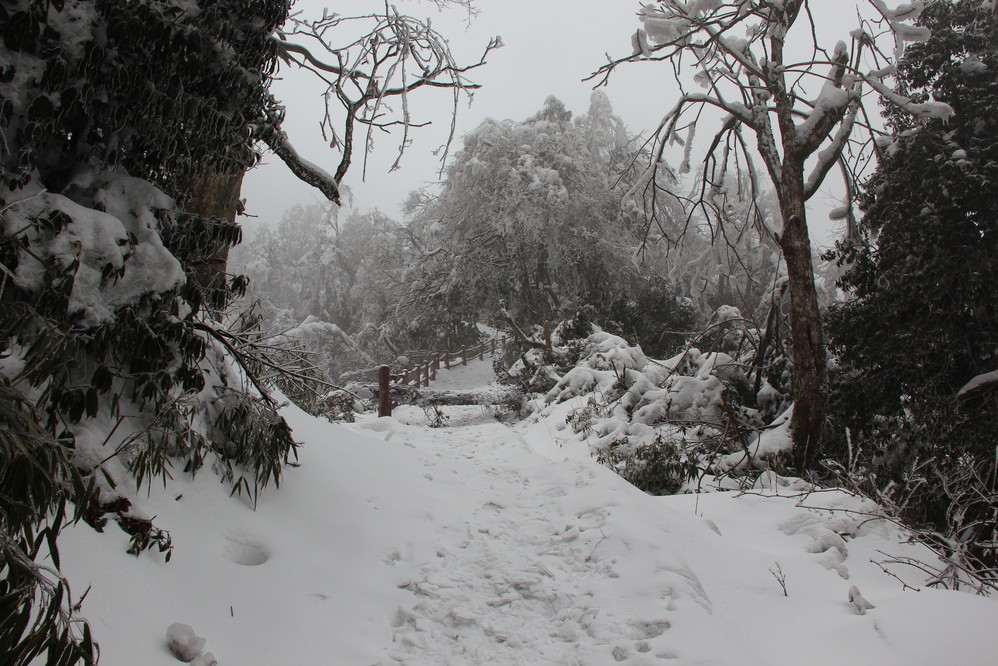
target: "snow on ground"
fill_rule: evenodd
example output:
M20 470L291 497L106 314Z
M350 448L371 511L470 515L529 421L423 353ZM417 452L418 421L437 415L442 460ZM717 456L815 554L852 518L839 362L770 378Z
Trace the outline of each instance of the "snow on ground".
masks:
M491 356L486 354L484 360L470 359L466 365L461 365L460 361L452 362L450 370L443 367L437 372L437 379L430 383L431 388L441 390L468 390L485 387L495 379Z
M571 431L560 427L568 402L510 428L479 407L448 407L448 428L430 428L422 409L401 406L390 418L363 417L354 425L332 425L289 407L284 411L303 447L300 467L289 468L282 487L264 492L255 511L206 470L193 481L178 471L172 484L141 493L139 507L172 533L176 551L167 565L158 554L126 555L127 536L111 525L103 536L84 526L68 529L61 541L63 562L77 595L92 585L82 607L102 645L102 665L177 665L166 646L166 629L175 623L190 625L222 666L541 664L878 664L991 664L998 649L998 602L968 594L933 590L911 591L870 561L893 555L927 555L917 547L899 544L895 526L859 513L870 507L840 492L818 492L805 497L785 488L741 494L728 492L660 498L647 496L591 460ZM875 607L861 616L847 598L852 585ZM918 588L917 570L893 565L891 572Z

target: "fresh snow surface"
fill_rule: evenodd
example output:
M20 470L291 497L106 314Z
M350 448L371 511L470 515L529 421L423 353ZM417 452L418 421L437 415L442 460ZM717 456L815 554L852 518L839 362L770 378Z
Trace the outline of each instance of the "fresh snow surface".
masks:
M958 393L958 397L971 392L989 384L998 383L998 370L987 373L980 374L971 379L967 384L962 387Z
M281 487L264 492L255 511L206 469L194 481L177 469L170 487L139 492L136 508L172 534L175 550L169 564L158 554L126 555L127 536L111 523L101 535L84 525L68 529L60 541L63 564L77 596L92 585L82 607L102 645L102 664L110 666L166 666L179 664L166 645L168 627L186 624L222 666L539 664L882 665L992 664L998 651L998 602L966 593L925 589L913 591L872 563L896 555L929 557L919 546L900 544L896 527L869 514L872 504L833 490L800 495L800 482L772 476L756 491L648 497L590 459L587 445L563 425L565 416L580 398L547 408L510 428L479 407L449 407L447 428L429 428L422 409L402 406L389 418L362 416L356 424L332 425L289 406L284 412L302 446L299 467L288 467ZM913 587L923 587L917 569L889 564L890 571Z
M468 390L487 387L495 378L491 356L486 354L484 360L470 359L467 365L461 365L460 361L452 362L450 370L442 366L437 375L437 379L430 383L431 388L439 390Z

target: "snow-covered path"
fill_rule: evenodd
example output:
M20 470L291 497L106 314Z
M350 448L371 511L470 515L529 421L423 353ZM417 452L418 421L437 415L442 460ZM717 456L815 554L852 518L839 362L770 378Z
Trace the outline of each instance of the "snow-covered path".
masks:
M595 664L626 660L630 663L669 658L668 641L661 639L670 627L669 610L680 596L705 604L694 575L672 561L627 562L627 568L619 566L616 554L629 546L618 543L608 521L617 504L591 485L598 470L576 463L551 464L531 452L520 436L487 416L474 424L474 407L451 417L465 424L437 430L426 452L470 461L480 472L468 477L477 505L463 532L440 540L435 560L415 568L404 586L413 598L399 609L390 657L406 664L497 663L502 664ZM647 655L647 660L631 661L631 656Z
M177 469L169 486L134 491L135 510L171 532L175 547L169 564L157 553L127 556L127 537L111 525L103 536L83 525L68 529L61 541L62 562L77 594L92 586L81 608L101 642L104 666L176 666L165 645L166 628L176 622L192 625L222 666L428 666L492 664L604 665L705 664L720 666L870 664L883 665L990 664L998 650L998 604L994 600L938 590L908 591L871 561L892 554L925 556L917 547L900 545L894 525L850 511L867 508L838 491L802 498L789 491L656 498L645 495L590 459L583 445L563 424L568 402L510 428L481 407L448 407L447 428L430 428L423 410L404 406L388 419L365 415L354 425L333 425L289 407L284 412L303 446L300 467L288 468L280 489L267 489L255 510L207 469L192 480ZM860 616L847 600L853 584L877 607ZM893 566L892 572L918 587L915 569Z
M486 354L484 360L472 359L468 361L467 365L461 365L459 361L453 363L450 369L442 367L437 374L437 379L431 382L431 387L440 390L466 390L484 387L495 379L491 356Z

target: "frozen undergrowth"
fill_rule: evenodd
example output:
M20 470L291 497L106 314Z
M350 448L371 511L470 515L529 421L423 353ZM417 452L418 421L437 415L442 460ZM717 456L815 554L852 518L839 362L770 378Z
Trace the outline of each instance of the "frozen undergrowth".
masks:
M579 360L569 369L540 364L540 349L530 353L513 368L514 377L534 373L529 383L542 390L527 406L528 412L550 414L554 405L573 404L564 421L592 448L592 454L647 490L676 492L689 480L702 487L702 476L745 475L772 468L784 470L783 457L792 447L788 429L792 408L785 395L762 377L752 382L752 361L759 336L758 331L745 326L736 308L720 307L713 319L717 331L711 352L690 346L668 360L653 360L622 338L599 330L573 347ZM647 488L635 479L646 476L656 477L664 475L676 478ZM656 464L665 466L657 473L649 469ZM537 379L543 375L550 388Z

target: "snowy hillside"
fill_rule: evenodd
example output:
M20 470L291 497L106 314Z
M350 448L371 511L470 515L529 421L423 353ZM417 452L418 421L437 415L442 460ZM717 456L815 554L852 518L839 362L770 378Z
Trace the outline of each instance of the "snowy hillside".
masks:
M448 428L429 428L423 410L406 406L389 418L366 417L351 425L332 425L289 407L284 412L303 446L300 467L288 469L282 487L264 492L255 511L207 471L192 480L178 471L169 488L141 494L137 507L171 532L176 549L169 564L153 553L126 555L127 535L111 527L102 535L83 525L66 531L61 541L64 567L77 594L92 586L81 608L101 640L102 664L160 666L178 663L165 646L168 626L188 623L221 665L520 664L988 664L998 650L998 602L969 594L920 588L919 572L911 567L870 563L895 556L930 557L918 547L900 544L896 527L867 513L874 507L834 490L803 495L790 488L663 497L645 495L590 459L581 442L563 427L568 402L511 429L477 407L448 408ZM875 606L861 615L857 607L863 598ZM464 371L487 374L485 362ZM853 585L862 596L849 601Z

